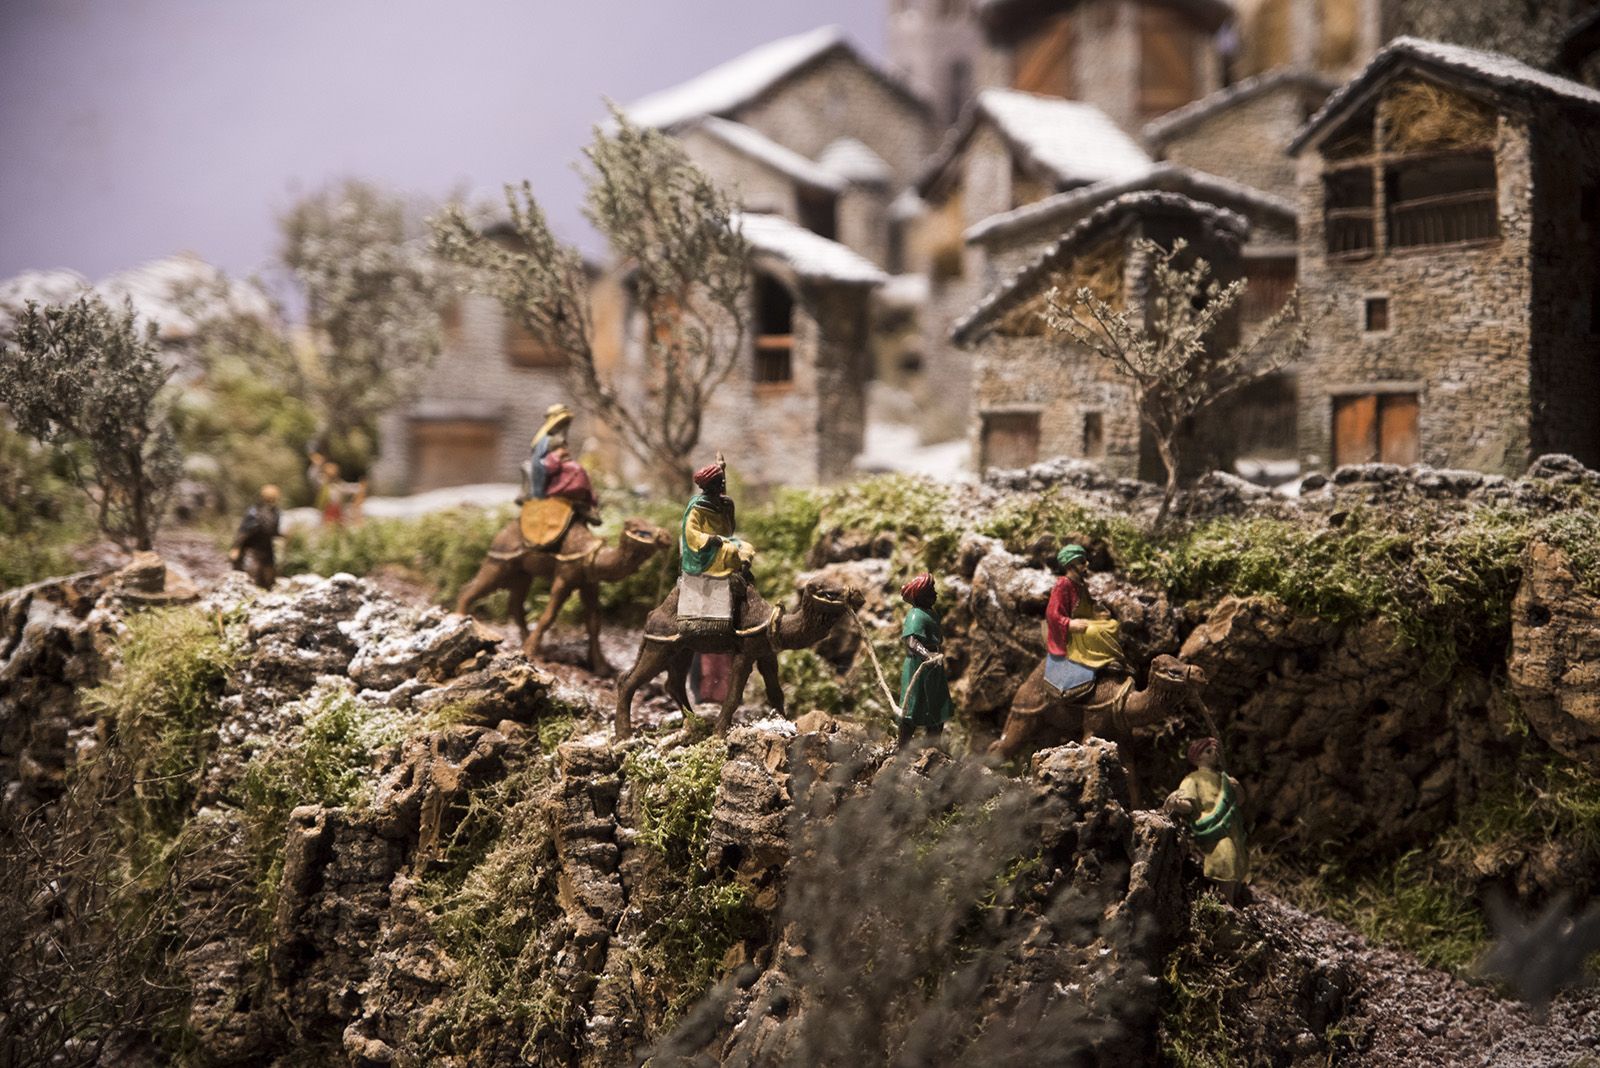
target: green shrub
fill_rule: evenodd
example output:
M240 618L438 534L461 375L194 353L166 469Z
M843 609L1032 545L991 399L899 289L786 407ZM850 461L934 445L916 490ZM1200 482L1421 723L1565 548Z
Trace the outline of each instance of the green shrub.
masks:
M1170 954L1164 965L1160 1030L1161 1051L1165 1061L1179 1068L1227 1068L1239 1052L1239 1042L1229 1027L1228 1001L1243 992L1246 986L1238 968L1239 958L1252 956L1260 947L1231 948L1225 952L1222 946L1237 941L1237 933L1230 931L1229 911L1213 897L1202 893L1191 905L1189 937Z
M136 802L127 813L139 838L169 839L178 833L186 819L222 713L219 701L226 676L240 651L221 631L216 620L195 607L150 610L128 617L126 634L118 641L121 663L108 680L83 694L84 708L112 722L115 744L131 768Z
M98 537L82 494L68 482L66 452L38 447L0 421L0 546L0 590L21 586L77 570L70 550Z

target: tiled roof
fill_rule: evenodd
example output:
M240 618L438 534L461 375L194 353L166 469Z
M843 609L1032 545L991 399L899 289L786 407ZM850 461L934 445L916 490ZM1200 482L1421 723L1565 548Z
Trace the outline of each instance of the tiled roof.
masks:
M804 278L847 284L877 285L887 281L888 276L874 264L846 246L818 235L779 216L755 213L738 213L733 218L733 224L756 251L776 257Z
M1588 109L1600 110L1600 91L1587 85L1540 70L1500 53L1491 52L1412 37L1398 37L1381 49L1361 72L1333 94L1296 134L1289 146L1290 153L1297 153L1318 132L1327 126L1381 77L1399 65L1410 63L1422 68L1461 75L1501 91L1523 95L1552 97Z
M1249 233L1249 223L1242 216L1214 205L1202 203L1176 193L1144 191L1125 194L1106 203L1075 225L1066 234L1027 265L1017 271L988 294L952 327L951 338L960 345L975 340L982 329L1027 296L1050 272L1077 252L1089 241L1129 216L1178 213L1190 215L1218 235L1239 243Z
M1155 165L1146 173L1122 180L1104 182L1067 191L1006 212L991 216L970 227L963 235L968 242L989 242L1002 239L1012 234L1059 220L1065 223L1082 216L1115 197L1144 190L1177 192L1203 202L1218 202L1227 207L1245 207L1278 217L1293 226L1297 219L1296 206L1284 199L1246 185L1177 164L1163 162Z

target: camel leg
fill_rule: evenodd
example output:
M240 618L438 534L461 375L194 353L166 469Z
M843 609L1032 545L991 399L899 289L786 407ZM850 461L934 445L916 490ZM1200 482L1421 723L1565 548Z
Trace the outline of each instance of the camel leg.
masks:
M667 692L685 714L686 719L693 715L693 706L687 691L687 681L694 652L679 650L672 655L668 665Z
M517 633L519 647L527 642L528 630L526 618L526 600L532 584L532 577L518 569L507 582L509 615Z
M477 601L498 589L505 581L504 571L506 565L499 561L489 559L484 561L475 575L462 589L456 603L455 611L462 615L469 615L471 606Z
M618 683L614 727L616 740L621 741L632 735L631 706L637 690L670 663L671 646L646 640L641 641L641 648L635 664Z
M605 657L600 644L601 617L598 584L590 583L580 587L579 594L585 617L588 639L588 666L591 672L604 677L615 675L615 670Z
M729 691L723 703L716 727L716 733L720 736L726 735L731 726L733 716L741 701L744 690L754 665L748 656L741 654L735 657L731 675Z
M1007 717L1000 737L990 744L988 754L1009 761L1024 749L1038 724L1047 712L1048 701L1038 701L1036 695L1046 692L1047 686L1043 679L1043 664L1040 664L1018 689Z
M784 693L781 684L777 655L773 651L759 655L756 662L765 686L767 701L777 715L786 718Z
M524 643L524 653L531 658L539 655L541 646L548 630L573 591L572 582L558 574L553 580L545 608L535 626L534 630Z

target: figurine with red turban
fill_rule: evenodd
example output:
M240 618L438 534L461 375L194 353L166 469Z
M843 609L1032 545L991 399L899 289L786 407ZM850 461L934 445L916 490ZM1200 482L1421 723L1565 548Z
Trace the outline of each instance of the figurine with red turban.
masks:
M1203 855L1203 874L1217 882L1227 901L1233 904L1239 885L1248 877L1248 851L1240 808L1242 798L1239 783L1223 770L1220 744L1214 736L1196 740L1187 749L1187 759L1194 769L1167 799L1164 806L1168 813L1189 818L1193 839Z
M902 714L899 724L898 748L902 748L909 743L917 727L923 727L931 737L942 733L944 723L955 715L942 650L944 638L941 623L934 611L936 592L933 576L925 572L912 578L901 588L901 597L911 606L901 630L908 652L902 668L901 695Z
M726 465L719 455L716 462L697 470L693 477L699 492L690 501L683 516L680 538L680 563L683 574L723 577L736 573L755 558L755 548L735 535L735 504L726 494Z

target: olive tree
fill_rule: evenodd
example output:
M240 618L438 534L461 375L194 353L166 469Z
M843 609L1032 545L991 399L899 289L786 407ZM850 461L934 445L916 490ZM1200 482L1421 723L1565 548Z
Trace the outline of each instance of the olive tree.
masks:
M1157 522L1165 521L1177 489L1180 460L1180 433L1194 416L1233 392L1298 358L1309 340L1300 320L1298 296L1294 295L1244 343L1232 346L1221 345L1218 335L1247 286L1243 279L1221 285L1205 258L1185 258L1187 244L1179 238L1166 250L1147 238L1134 242L1134 255L1148 266L1150 287L1148 300L1143 306L1116 310L1085 287L1068 294L1054 288L1047 296L1046 320L1050 327L1109 363L1116 372L1132 381L1140 420L1149 431L1167 476Z
M93 295L65 305L42 307L30 301L15 326L12 343L0 346L0 398L21 431L63 452L73 479L91 498L100 530L126 548L150 549L169 497L181 474L181 455L170 421L164 386L171 371L161 360L152 325L140 331L130 304L118 314Z
M459 207L448 210L435 223L435 247L445 258L466 268L472 284L497 297L539 342L567 356L573 390L662 485L680 486L688 481L708 402L736 365L747 336L750 248L734 224L734 204L691 162L674 140L654 130L635 126L616 108L609 129L598 129L585 154L589 165L586 214L630 271L631 292L642 323L643 366L627 384L597 362L588 273L579 250L556 239L528 183L505 188L510 240L485 235Z

